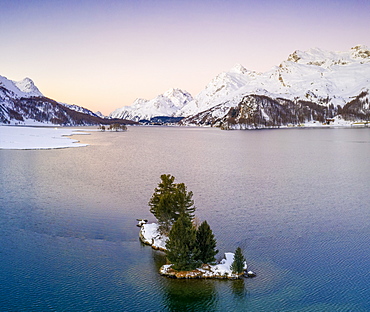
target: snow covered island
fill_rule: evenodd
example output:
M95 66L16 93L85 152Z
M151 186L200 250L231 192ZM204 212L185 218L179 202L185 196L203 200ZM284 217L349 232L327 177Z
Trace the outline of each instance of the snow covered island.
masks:
M225 258L220 261L220 263L214 265L208 264L203 264L201 267L191 271L177 271L173 269L171 264L167 264L162 266L159 271L161 275L174 278L204 278L227 279L237 279L242 276L247 277L253 277L256 275L251 271L247 271L247 265L245 261L244 266L244 273L240 274L233 273L230 267L234 260L234 253L227 252L229 253L225 253ZM145 244L152 246L153 249L166 251L166 242L169 238L159 233L157 223L152 223L148 224L139 220L140 231L139 234L140 240Z

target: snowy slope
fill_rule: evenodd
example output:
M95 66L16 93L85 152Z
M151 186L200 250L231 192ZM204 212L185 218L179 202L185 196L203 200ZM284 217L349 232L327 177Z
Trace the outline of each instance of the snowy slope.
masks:
M25 97L32 97L30 96L42 97L43 95L35 85L33 81L29 78L26 78L20 81L14 83L21 92L22 92L22 96Z
M241 100L241 95L238 91L246 85L250 84L262 74L246 70L241 64L237 64L228 72L224 72L215 77L195 98L176 113L176 116L180 116L184 117L193 115L213 107L221 103L227 102L231 106Z
M131 106L121 108L111 113L110 117L119 118L125 118L133 120L146 119L160 115L192 118L192 123L196 120L195 116L202 113L203 118L209 119L224 117L230 109L239 105L248 96L266 97L272 101L289 101L290 105L306 102L311 104L331 108L343 107L361 95L365 102L370 92L370 52L367 47L359 45L346 52L338 52L326 51L316 48L305 51L296 51L290 55L279 65L264 73L260 73L248 70L239 63L227 72L223 72L216 77L197 95L193 99L190 94L174 88L152 100L137 99ZM329 115L322 114L323 118L335 113L333 109ZM169 93L174 93L170 97Z
M38 97L42 97L43 95L38 89L30 78L26 78L18 82L7 79L6 77L0 76L0 96L8 96L14 98L31 97L35 96Z
M98 111L94 113L95 115L103 119L108 118L104 115L99 111Z
M125 106L116 110L110 114L109 118L115 118L135 120L136 121L144 119L149 119L153 117L160 116L173 116L182 108L188 103L193 100L192 96L188 92L178 89L171 89L160 95L151 100L140 99L136 99L131 106Z
M370 89L370 51L365 47L360 45L353 48L348 52L328 52L316 48L305 52L296 51L278 66L273 67L270 71L263 73L251 72L239 65L227 72L222 73L210 82L203 91L198 94L192 101L178 112L177 116L188 116L197 114L221 104L225 107L233 107L239 103L244 96L252 94L256 95L267 96L274 99L281 98L292 100L302 100L311 101L321 105L329 106L330 104L343 106L362 92Z
M73 104L68 104L60 102L58 103L72 110L85 114L92 116L98 117L100 118L104 118L100 116L99 116L95 113L90 110L87 109L83 107Z

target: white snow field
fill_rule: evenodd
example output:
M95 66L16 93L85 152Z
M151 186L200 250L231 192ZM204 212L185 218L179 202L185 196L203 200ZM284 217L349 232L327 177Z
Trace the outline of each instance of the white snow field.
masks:
M28 127L6 126L0 126L0 149L54 149L58 148L81 147L87 146L88 144L77 143L80 141L67 137L76 134L89 134L85 132L80 132L75 129L70 129L57 127L53 128L45 127L40 128L38 127Z

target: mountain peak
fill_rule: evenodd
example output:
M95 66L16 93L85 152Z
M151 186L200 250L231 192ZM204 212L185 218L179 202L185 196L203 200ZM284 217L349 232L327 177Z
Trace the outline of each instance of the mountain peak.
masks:
M14 82L16 86L21 92L25 93L29 96L43 96L43 95L35 85L33 81L29 78L27 77L22 80L17 82Z
M180 88L172 88L163 93L163 96L167 97L171 97L175 96L175 97L179 96L183 96L184 95L188 96L190 95L187 91L179 89Z
M153 117L161 116L165 116L172 117L176 112L182 108L189 102L193 100L193 97L186 91L176 88L172 88L150 100L136 99L131 106L125 106L116 110L110 114L110 118L122 118L129 119L137 121L141 119L149 119Z
M244 66L238 63L231 68L229 72L242 74L246 74L248 71Z

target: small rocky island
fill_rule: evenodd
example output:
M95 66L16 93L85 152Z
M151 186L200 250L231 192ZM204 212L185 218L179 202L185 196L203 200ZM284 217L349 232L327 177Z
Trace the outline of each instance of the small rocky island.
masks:
M220 262L216 263L215 255L219 252L216 249L216 241L212 231L206 221L197 226L194 221L194 215L195 207L192 198L193 192L188 192L184 183L175 184L173 175L162 175L161 180L152 197L149 202L150 210L157 219L158 223L152 223L148 224L146 220L138 219L140 228L139 237L142 242L166 253L168 264L163 265L160 269L161 275L173 278L184 278L188 279L195 278L236 279L243 277L253 277L256 275L251 271L247 271L247 264L239 246L234 253L228 252Z

